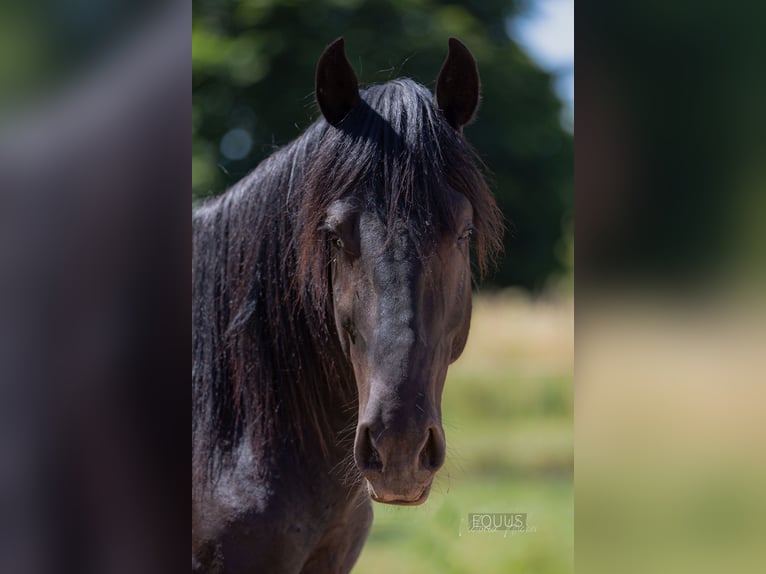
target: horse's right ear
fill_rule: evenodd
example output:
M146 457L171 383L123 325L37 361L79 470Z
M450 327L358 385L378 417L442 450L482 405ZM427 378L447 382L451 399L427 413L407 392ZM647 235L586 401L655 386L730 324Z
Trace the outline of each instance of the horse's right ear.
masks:
M321 55L317 65L315 91L317 102L324 117L331 125L336 126L342 121L359 101L358 83L354 71L345 55L344 44L344 39L340 37L330 44Z

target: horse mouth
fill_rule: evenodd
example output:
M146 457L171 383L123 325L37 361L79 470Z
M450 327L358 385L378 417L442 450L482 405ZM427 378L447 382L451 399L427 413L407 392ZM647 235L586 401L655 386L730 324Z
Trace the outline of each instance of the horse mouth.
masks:
M415 506L423 504L427 499L430 492L431 484L425 485L415 497L400 496L396 494L390 494L378 495L369 481L368 480L367 485L369 494L372 500L379 503L403 506Z

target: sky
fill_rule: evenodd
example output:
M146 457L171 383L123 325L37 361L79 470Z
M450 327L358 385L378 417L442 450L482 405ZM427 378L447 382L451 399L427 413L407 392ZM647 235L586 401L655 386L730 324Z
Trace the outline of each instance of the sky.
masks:
M562 116L562 125L573 131L574 115L574 0L534 0L527 11L509 22L509 33L538 63L541 67L555 75L554 87L565 106Z

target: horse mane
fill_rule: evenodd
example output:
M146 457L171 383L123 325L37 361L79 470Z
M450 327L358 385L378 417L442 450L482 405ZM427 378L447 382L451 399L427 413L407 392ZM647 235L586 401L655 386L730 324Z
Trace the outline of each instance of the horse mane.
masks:
M328 206L341 197L365 198L360 190L372 191L381 200L370 208L382 209L389 225L404 219L414 237L425 242L439 230L455 228L453 208L444 191L448 187L464 195L473 204L476 243L474 249L480 274L501 248L502 218L482 174L483 165L467 142L447 123L426 88L406 78L361 90L361 101L336 128L321 118L289 145L273 154L226 193L202 205L193 214L192 294L193 298L192 423L194 468L204 468L225 456L246 435L261 455L278 450L282 440L302 444L308 432L317 438L325 455L337 437L331 436L328 414L340 406L356 414L356 388L351 367L342 353L334 325L329 267L331 252L322 227Z

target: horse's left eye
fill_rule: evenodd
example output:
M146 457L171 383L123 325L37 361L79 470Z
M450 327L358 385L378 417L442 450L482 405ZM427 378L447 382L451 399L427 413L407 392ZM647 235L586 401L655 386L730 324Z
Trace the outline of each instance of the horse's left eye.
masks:
M467 227L459 237L458 240L462 242L464 241L468 241L471 237L476 229L472 226L469 227Z
M344 246L342 239L338 236L334 234L331 234L330 239L331 244L338 250L342 250Z

